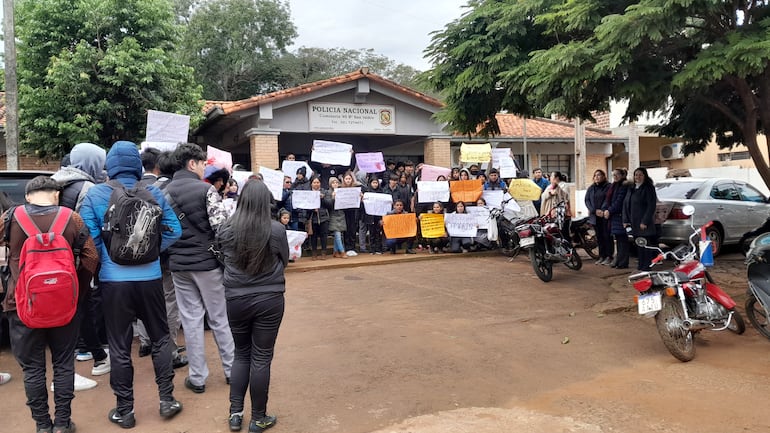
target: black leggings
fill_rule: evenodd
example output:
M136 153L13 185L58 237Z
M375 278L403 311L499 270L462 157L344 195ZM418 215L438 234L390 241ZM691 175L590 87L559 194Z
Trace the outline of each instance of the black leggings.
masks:
M311 244L311 250L315 251L317 244L317 240L321 240L320 241L321 252L325 252L327 247L327 242L329 225L329 221L325 221L320 223L313 222L313 233L310 238Z
M235 345L234 359L231 371L230 400L230 414L243 412L246 389L250 388L251 408L251 419L260 419L266 415L270 377L270 372L275 343L284 312L284 292L271 292L248 295L227 300L227 308L228 318Z

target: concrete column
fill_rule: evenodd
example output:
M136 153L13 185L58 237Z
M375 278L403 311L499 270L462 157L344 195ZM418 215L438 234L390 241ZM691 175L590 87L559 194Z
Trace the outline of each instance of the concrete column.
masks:
M432 135L424 141L424 162L429 165L449 168L451 165L450 136L446 135Z
M276 169L280 163L279 159L278 140L280 131L252 129L245 132L249 139L250 155L251 170L256 172L261 165L270 169Z
M634 170L640 166L639 145L639 133L636 122L631 122L627 127L628 135L627 133L628 141L627 149L628 153L628 165L629 179L632 179L632 174Z

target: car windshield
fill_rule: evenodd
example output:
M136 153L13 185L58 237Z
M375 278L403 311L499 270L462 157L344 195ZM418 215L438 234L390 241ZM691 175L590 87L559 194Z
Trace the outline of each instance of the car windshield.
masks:
M656 191L658 199L690 199L702 185L702 182L690 181L678 181L676 182L663 182L656 184Z

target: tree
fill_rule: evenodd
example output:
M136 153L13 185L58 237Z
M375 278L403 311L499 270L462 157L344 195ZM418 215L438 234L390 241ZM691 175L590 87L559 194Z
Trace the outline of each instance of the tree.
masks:
M404 86L427 92L430 88L418 81L419 71L410 66L398 63L386 56L377 53L372 49L352 49L336 48L328 49L312 47L300 47L296 52L290 53L283 57L281 69L284 73L286 87L291 87L349 73L367 66L372 72L398 83Z
M296 30L290 18L290 13L286 2L281 0L211 0L200 5L191 15L182 46L185 63L194 65L196 77L203 86L205 99L226 100L240 99L282 88L282 74L278 66L280 57L287 53L286 49L296 36Z
M57 157L67 152L76 143L86 141L108 145L120 138L140 142L145 134L147 109L153 109L191 115L195 121L201 119L200 87L195 84L192 69L177 62L172 54L179 35L170 4L163 0L20 0L17 4L17 33L19 41L19 81L20 129L23 146L38 153L42 157Z
M494 115L501 110L527 115L556 113L569 117L591 118L591 110L607 110L610 100L626 100L629 104L623 118L633 121L646 112L660 112L668 118L652 130L663 135L684 138L686 153L701 152L713 137L722 148L745 143L766 185L770 185L770 169L757 144L757 135L766 132L770 121L770 7L766 1L717 2L709 0L479 0L469 3L471 10L435 35L426 51L435 65L424 77L433 87L445 91L447 108L440 116L454 128L470 134L483 124L485 133L498 133Z

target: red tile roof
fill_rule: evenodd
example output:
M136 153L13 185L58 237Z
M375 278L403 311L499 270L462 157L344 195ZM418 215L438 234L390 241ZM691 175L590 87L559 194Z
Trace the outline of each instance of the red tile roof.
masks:
M305 84L292 88L282 90L237 101L206 101L202 110L207 115L212 109L220 108L226 115L258 106L264 103L278 101L289 98L315 92L322 89L355 81L362 78L366 78L379 84L423 101L437 107L442 107L443 103L437 99L403 86L373 73L369 72L368 68L362 68L356 71L340 76Z
M574 138L575 134L574 122L570 122L543 118L527 118L526 123L526 132L528 137L547 138ZM523 137L523 118L513 114L499 113L496 116L500 129L500 134L495 138L518 137ZM586 126L585 133L586 138L607 138L611 139L620 137L614 136L610 131L598 128Z

